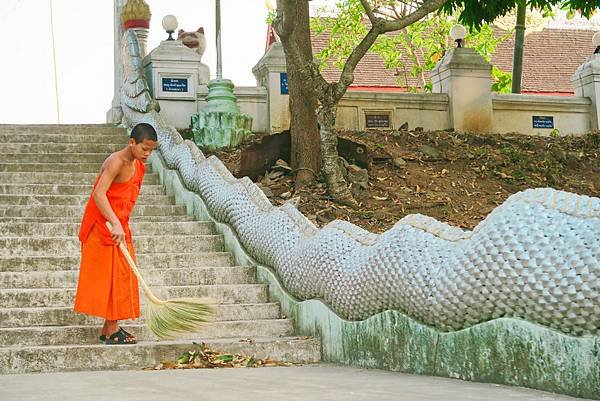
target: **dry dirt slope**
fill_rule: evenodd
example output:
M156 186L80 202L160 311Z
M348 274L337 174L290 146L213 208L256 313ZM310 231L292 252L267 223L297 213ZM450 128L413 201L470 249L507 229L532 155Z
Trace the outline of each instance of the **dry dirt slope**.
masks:
M549 187L591 196L600 196L600 133L593 133L577 138L566 138L513 135L480 135L443 131L425 132L419 129L411 131L338 132L339 136L367 145L369 155L368 172L368 191L355 190L360 207L354 209L341 206L330 200L322 183L295 193L293 186L293 175L287 174L273 180L260 177L256 180L263 183L273 205L293 201L306 216L320 226L337 218L350 221L373 232L383 232L404 216L415 213L421 213L462 228L472 228L512 194L528 188ZM234 173L239 170L239 149L215 152Z

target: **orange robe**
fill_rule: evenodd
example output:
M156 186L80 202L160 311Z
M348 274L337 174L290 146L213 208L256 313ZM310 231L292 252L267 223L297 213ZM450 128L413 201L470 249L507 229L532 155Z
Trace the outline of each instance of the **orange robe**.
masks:
M94 200L90 196L82 221L79 234L79 238L82 244L80 271L77 291L74 306L74 311L86 314L101 317L107 320L120 320L136 318L140 316L140 310L138 284L136 277L111 235L105 224L107 220L103 217ZM124 228L127 245L131 255L135 259L129 223L130 214L137 199L145 172L145 167L142 162L135 160L135 173L129 181L117 183L113 182L106 193L109 203ZM95 188L100 177L93 183Z

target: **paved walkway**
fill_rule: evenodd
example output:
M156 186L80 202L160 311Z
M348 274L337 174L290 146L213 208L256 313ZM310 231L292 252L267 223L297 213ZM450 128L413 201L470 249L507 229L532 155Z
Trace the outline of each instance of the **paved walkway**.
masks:
M0 400L13 401L89 401L104 400L149 401L186 400L201 401L232 401L242 400L305 401L313 400L326 401L510 401L566 401L579 399L526 389L440 378L320 364L299 367L182 370L174 371L115 371L12 375L0 375Z

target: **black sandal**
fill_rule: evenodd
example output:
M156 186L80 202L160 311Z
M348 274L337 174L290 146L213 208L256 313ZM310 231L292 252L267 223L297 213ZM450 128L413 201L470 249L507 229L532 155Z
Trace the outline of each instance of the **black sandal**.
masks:
M132 334L128 332L124 329L121 327L119 327L119 330L129 337L134 338L136 337Z
M132 335L121 328L119 330L108 337L104 342L108 345L123 345L136 344L137 340Z

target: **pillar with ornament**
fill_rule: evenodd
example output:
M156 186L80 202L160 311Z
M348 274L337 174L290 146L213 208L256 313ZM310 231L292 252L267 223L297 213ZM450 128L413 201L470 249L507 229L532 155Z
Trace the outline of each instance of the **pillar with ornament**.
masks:
M146 53L149 26L151 15L149 6L142 0L114 0L113 4L114 28L114 95L111 107L106 114L107 123L120 124L123 115L120 97L122 81L121 48L121 39L124 33L128 29L133 29L137 36L142 58Z
M251 134L252 124L252 117L241 112L233 91L234 86L231 80L222 78L221 37L221 23L220 0L215 1L216 20L217 77L208 82L207 104L201 109L199 113L192 116L192 129L195 143L200 147L212 149L235 146L240 144L243 138Z

